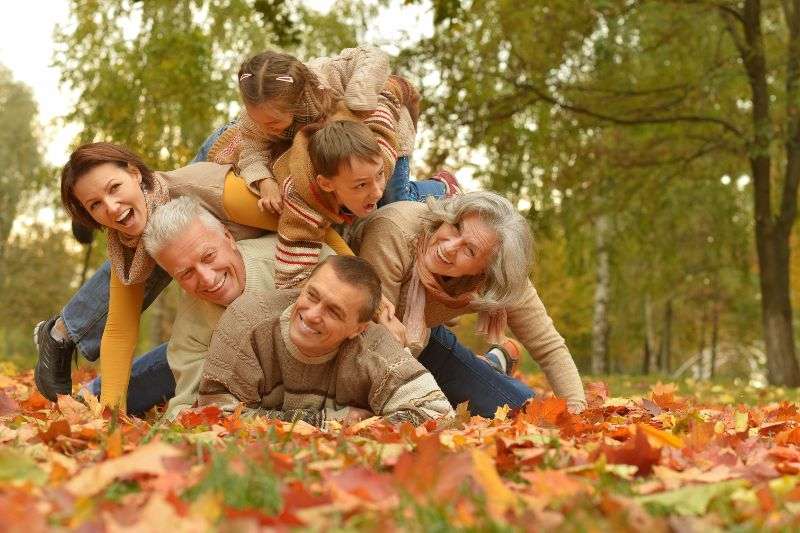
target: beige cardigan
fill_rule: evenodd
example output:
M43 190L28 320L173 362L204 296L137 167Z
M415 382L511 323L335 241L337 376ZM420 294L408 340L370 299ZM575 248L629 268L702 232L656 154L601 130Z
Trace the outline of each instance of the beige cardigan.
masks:
M398 202L384 207L358 222L353 229L349 243L355 254L367 260L377 269L382 282L384 295L396 305L396 317L401 318L404 313L408 288L416 256L416 248L419 236L430 211L426 204L415 202ZM585 409L586 401L582 383L576 367L564 340L556 329L534 287L529 281L521 301L507 310L509 327L541 367L556 395L565 399L571 408ZM431 328L463 314L474 312L470 307L451 309L431 299L427 299L425 310L426 325Z

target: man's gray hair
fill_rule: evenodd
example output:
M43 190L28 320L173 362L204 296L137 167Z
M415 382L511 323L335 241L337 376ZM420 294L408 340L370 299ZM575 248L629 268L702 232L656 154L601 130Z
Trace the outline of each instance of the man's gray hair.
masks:
M505 308L518 302L524 294L533 260L533 236L527 221L507 199L493 192L487 191L477 191L455 195L442 201L429 196L426 202L431 211L429 216L430 222L424 234L425 240L444 222L457 225L466 215L477 214L481 220L497 233L498 241L497 249L491 255L485 271L485 278L479 298L472 302L476 308L484 310L496 310Z
M158 252L168 244L173 242L197 220L206 227L224 234L225 228L221 222L195 199L188 196L182 196L155 208L149 217L143 236L143 242L146 250L151 257L155 257Z

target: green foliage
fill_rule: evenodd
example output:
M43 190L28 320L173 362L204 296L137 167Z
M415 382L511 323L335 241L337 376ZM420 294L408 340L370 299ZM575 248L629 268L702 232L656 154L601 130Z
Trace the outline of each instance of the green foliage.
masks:
M0 269L5 258L7 241L19 209L31 193L39 189L49 177L44 167L39 146L39 133L35 123L37 108L29 88L13 80L11 73L6 67L0 64L0 122L3 126L0 130L0 185Z
M238 453L239 449L232 445L227 451L213 454L209 469L202 481L187 491L184 495L188 500L194 500L206 492L212 492L222 498L226 505L238 509L256 509L270 515L276 514L282 508L282 502L279 489L280 483L271 470L262 464Z

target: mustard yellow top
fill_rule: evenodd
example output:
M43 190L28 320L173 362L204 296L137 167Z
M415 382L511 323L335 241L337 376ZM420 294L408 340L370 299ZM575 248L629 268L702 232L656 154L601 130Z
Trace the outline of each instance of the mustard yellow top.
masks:
M109 289L109 306L107 320L100 347L101 404L112 408L119 407L120 411L125 412L127 391L135 347L138 339L139 325L144 294L144 284L124 285L112 268ZM229 222L260 229L275 231L278 226L278 219L274 214L262 212L257 206L258 196L250 191L244 181L230 172L225 179L222 203ZM338 255L354 255L352 251L335 230L329 227L324 240Z

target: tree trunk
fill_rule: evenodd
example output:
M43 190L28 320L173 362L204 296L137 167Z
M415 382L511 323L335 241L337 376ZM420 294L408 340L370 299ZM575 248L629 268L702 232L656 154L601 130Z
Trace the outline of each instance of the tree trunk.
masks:
M697 373L698 379L705 379L705 367L706 369L705 356L706 326L708 318L707 308L703 310L700 326L697 365Z
M647 375L655 369L656 365L655 357L656 353L655 349L656 341L653 325L652 308L652 304L650 299L650 295L646 293L644 297L644 351L643 374Z
M663 329L659 354L659 370L663 373L669 373L671 370L671 339L672 305L672 299L670 298L665 302Z
M709 378L712 379L715 377L715 373L717 357L718 331L719 317L719 306L716 302L712 307L712 327L710 352L710 371Z
M781 232L768 232L763 223L759 223L757 218L756 231L759 265L759 277L761 289L762 318L767 364L767 377L770 384L785 386L800 386L800 368L796 359L793 330L791 305L789 295L789 237Z
M784 128L785 172L783 181L775 180L775 185L781 186L778 209L773 209L773 183L771 158L772 140L776 127L770 115L770 93L767 81L767 60L762 28L760 0L745 0L741 14L744 43L737 43L747 73L752 95L752 117L753 136L749 148L749 157L753 180L755 228L761 292L762 318L769 383L777 385L800 386L800 370L795 353L791 306L789 296L789 238L796 215L798 180L800 176L800 126L797 106L800 52L800 6L784 4L790 30L786 68L786 85L787 115L786 124L779 125Z
M609 216L601 213L597 218L595 225L596 248L597 258L597 272L594 305L594 311L592 333L592 346L591 369L593 374L598 375L608 373L608 336L609 328L607 307L608 309L610 279L609 272L609 254L607 244L607 239L609 228Z

